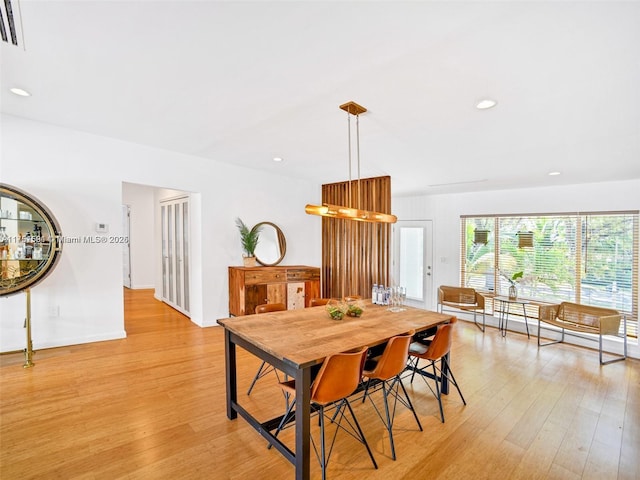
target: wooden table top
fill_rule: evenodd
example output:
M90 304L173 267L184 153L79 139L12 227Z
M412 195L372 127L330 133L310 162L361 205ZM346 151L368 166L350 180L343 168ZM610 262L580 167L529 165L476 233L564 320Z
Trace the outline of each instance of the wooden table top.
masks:
M343 320L334 320L330 318L324 306L220 319L216 322L229 331L270 354L299 368L320 363L329 355L365 346L374 346L386 341L393 336L405 333L411 330L420 331L436 325L448 322L453 316L410 307L401 312L390 312L387 306L372 305L368 300L364 305L364 314L360 317L351 317L345 316Z

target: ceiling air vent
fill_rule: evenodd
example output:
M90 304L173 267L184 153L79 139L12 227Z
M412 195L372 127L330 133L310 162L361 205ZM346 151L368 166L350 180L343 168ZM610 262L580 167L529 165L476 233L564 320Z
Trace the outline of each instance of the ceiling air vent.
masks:
M17 0L0 0L0 35L3 42L9 43L18 46L22 40L19 1Z

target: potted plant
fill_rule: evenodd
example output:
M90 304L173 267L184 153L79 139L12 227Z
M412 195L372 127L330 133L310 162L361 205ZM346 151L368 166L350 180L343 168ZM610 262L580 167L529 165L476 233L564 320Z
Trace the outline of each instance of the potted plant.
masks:
M256 266L257 264L255 254L255 250L257 246L259 239L260 228L249 229L243 221L239 218L236 219L236 224L240 232L241 242L245 255L243 255L243 261L245 266Z
M501 274L510 284L508 293L509 299L516 300L518 295L517 285L517 281L523 277L523 270L515 273L510 277L501 272Z

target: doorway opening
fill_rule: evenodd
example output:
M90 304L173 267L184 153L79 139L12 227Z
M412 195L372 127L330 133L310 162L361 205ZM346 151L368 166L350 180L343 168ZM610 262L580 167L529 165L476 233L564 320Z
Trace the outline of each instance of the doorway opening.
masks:
M193 284L191 263L194 259L191 244L192 217L191 213L194 194L190 192L153 186L122 182L123 224L123 236L127 235L129 241L123 253L123 286L134 290L145 289L153 289L154 297L189 317L195 302L201 302L202 298L195 298L191 293ZM199 195L195 194L196 205L199 205Z

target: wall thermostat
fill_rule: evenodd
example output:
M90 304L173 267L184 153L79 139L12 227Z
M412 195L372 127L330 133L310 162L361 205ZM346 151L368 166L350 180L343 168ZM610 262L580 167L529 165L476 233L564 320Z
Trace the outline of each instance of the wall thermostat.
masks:
M96 223L95 227L95 231L98 233L107 233L108 231L108 224L104 223Z

